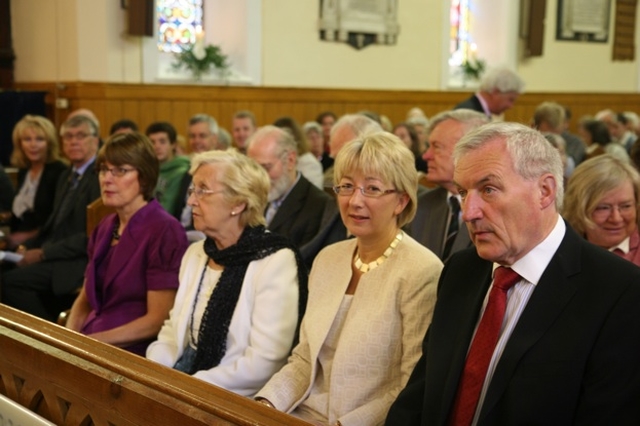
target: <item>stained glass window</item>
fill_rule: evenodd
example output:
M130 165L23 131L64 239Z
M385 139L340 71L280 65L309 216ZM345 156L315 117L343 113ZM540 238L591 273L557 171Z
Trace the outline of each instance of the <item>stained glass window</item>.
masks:
M203 8L203 0L156 0L158 33L158 47L161 51L168 52L180 52L184 47L194 43L196 39L196 31L202 30Z
M450 55L449 64L452 66L460 66L466 61L475 56L475 52L477 48L470 35L472 20L470 0L451 0L450 15L450 46L449 51Z

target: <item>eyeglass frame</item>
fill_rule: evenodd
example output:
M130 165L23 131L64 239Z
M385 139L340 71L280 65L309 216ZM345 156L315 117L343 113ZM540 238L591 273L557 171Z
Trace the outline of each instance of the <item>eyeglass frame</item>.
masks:
M205 195L210 195L218 193L222 193L225 191L223 190L214 190L206 189L198 187L195 187L195 185L192 185L188 187L187 192L188 197L191 197L191 195L194 195L197 200L201 200Z
M331 187L338 196L353 196L357 188L362 195L368 198L379 198L385 195L400 192L396 189L390 189L384 190L377 188L374 189L381 192L367 193L366 191L371 190L371 186L367 187L356 186L349 184L343 184ZM341 193L345 190L350 193Z
M624 217L633 213L634 209L637 209L637 206L632 202L616 204L599 204L595 206L591 214L592 218L596 218L598 220L604 220L609 218L613 213L616 209L621 217Z
M138 170L136 168L114 167L108 168L102 164L98 169L97 172L99 176L105 177L108 171L114 178L124 177L127 173Z
M73 134L66 133L60 136L63 141L83 140L87 139L89 137L95 137L96 135L92 133L79 132L77 133Z

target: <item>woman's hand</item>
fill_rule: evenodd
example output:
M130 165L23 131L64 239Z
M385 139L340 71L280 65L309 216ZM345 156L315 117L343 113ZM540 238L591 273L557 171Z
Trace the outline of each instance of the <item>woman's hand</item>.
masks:
M91 307L87 298L85 290L86 280L83 284L82 288L78 296L74 302L72 307L67 318L67 321L65 325L68 328L75 331L80 332L85 321L91 310Z
M16 253L21 254L24 256L22 260L16 264L21 267L40 262L44 259L44 253L42 249L31 249L27 250L24 246L20 246L16 252Z

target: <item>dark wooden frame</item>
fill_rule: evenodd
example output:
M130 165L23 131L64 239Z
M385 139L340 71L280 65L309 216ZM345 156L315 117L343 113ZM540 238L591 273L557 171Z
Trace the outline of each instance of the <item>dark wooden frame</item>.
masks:
M610 16L611 6L611 0L601 0L607 3L607 12L606 35L604 39L596 38L596 33L592 32L574 32L572 36L567 36L562 33L562 26L564 15L564 6L566 1L572 1L570 0L558 0L557 7L556 36L556 40L565 41L576 41L600 43L607 43L609 39L611 22Z

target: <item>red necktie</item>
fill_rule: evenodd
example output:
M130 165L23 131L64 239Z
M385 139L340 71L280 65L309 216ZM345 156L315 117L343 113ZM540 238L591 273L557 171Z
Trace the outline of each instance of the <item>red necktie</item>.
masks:
M500 334L507 303L507 291L522 278L512 269L500 266L495 270L494 281L484 313L481 319L469 351L458 389L453 410L450 417L450 424L455 426L470 425L474 417L481 391L494 350Z

